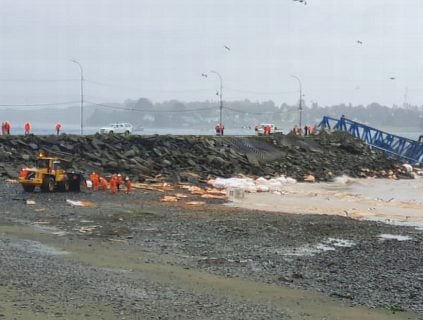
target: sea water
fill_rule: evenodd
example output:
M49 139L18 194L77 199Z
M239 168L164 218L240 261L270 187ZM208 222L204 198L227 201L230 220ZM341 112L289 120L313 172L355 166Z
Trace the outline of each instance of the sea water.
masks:
M216 135L214 127L196 128L172 128L155 127L151 128L135 128L132 134L141 135L208 135L212 136ZM56 134L55 128L55 124L49 127L50 126L44 124L40 125L33 124L31 129L31 133L37 135L45 135ZM254 129L248 128L232 128L225 130L224 135L241 136L256 135ZM61 133L80 135L81 127L77 125L70 125L62 123ZM100 131L100 127L88 126L83 126L83 133L86 135L91 135ZM20 135L24 133L23 124L12 124L13 126L11 132L12 135Z

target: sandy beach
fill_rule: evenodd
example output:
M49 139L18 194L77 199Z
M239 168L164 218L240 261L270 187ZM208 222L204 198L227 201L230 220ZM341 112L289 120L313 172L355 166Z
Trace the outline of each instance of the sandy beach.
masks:
M277 212L285 212L301 214L314 214L337 215L359 219L383 221L389 223L405 225L413 225L423 229L423 178L419 177L411 180L365 179L355 179L347 177L341 177L330 183L303 183L287 184L282 192L268 192L244 193L244 198L233 199L228 205L240 208L246 208Z

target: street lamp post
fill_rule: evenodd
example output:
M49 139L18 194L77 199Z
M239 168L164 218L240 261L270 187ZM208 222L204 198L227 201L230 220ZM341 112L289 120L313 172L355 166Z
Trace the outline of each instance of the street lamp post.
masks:
M301 133L302 123L302 85L301 81L297 76L293 75L290 76L294 78L298 81L300 91L299 102L299 127Z
M80 134L83 135L83 107L84 103L83 86L84 77L83 74L83 70L82 66L78 61L74 60L69 60L72 62L78 65L80 69L80 76L81 74L80 80L80 95L81 99L80 108Z
M219 106L220 111L219 120L219 124L221 128L220 133L221 137L223 134L223 129L222 131L223 126L222 122L222 118L223 100L223 83L221 75L216 71L212 70L210 72L215 74L219 77L220 83L220 90L219 94L220 100L220 108Z

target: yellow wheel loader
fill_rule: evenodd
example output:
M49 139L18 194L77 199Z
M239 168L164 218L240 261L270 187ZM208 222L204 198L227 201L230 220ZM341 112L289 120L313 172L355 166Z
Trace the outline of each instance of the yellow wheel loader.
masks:
M39 187L42 192L51 192L56 190L64 192L73 191L79 191L87 185L82 173L71 171L66 171L63 166L63 160L55 157L47 157L40 153L36 162L35 167L31 168L25 168L20 171L18 181L22 185L25 192L34 192L35 187Z

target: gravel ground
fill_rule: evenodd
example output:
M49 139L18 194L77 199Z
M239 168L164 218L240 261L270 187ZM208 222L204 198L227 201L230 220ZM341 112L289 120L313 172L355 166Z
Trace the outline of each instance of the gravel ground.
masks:
M80 193L24 194L19 185L0 182L0 296L0 319L42 319L47 317L70 319L90 318L103 319L324 319L286 305L272 294L255 297L254 292L264 292L270 288L286 289L297 288L351 309L355 305L388 310L391 314L397 311L411 311L406 319L423 319L423 230L355 220L336 216L296 215L234 209L222 205L222 201L211 199L206 206L192 207L182 204L167 204L159 202L162 193L136 190L132 195L84 192ZM71 207L65 199L93 201L96 205L91 208ZM380 234L408 235L409 240L404 241L381 239ZM32 206L27 204L28 199L36 201ZM201 287L200 283L210 283L209 287ZM407 312L397 312L395 316L400 316Z

